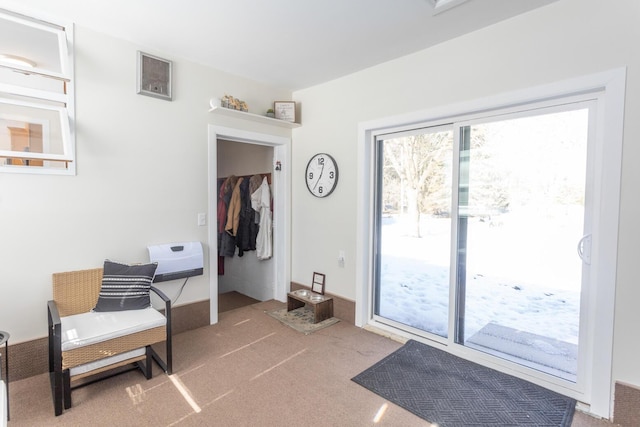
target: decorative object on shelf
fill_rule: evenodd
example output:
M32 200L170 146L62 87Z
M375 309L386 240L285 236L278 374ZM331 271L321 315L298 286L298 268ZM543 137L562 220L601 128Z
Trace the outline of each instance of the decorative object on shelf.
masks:
M324 295L325 291L325 274L314 272L313 275L312 288L312 292L318 293Z
M291 101L274 101L275 118L278 119L283 120L291 122L295 122L296 108L295 102Z
M271 108L269 108L266 113L266 116L271 118L275 118L275 113L273 109Z
M311 158L308 163L306 168L305 177L306 184L308 189L314 197L323 198L329 196L334 190L338 181L338 167L334 158L328 154L324 153L318 153Z
M137 93L140 94L170 101L172 100L172 63L173 62L138 51L137 64Z
M248 112L248 106L245 102L226 94L221 100L221 105L222 107L236 110L246 112Z

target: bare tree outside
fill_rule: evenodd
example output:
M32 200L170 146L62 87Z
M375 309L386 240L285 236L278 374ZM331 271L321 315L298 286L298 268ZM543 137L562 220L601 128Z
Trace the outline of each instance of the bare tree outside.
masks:
M449 202L443 193L439 203L427 202L432 194L442 193L444 188L447 184L441 171L445 162L451 163L452 131L426 133L388 140L384 141L384 167L385 189L391 190L385 194L385 206L394 210L408 215L409 225L408 235L414 237L421 237L420 222L421 213L436 213L449 210Z
M406 215L408 222L407 236L421 237L424 232L420 228L422 214L437 217L451 217L452 184L451 175L453 133L450 129L445 131L429 132L397 138L384 141L384 211ZM491 184L485 189L477 189L463 214L484 217L489 217L491 211L507 209L509 203L508 196L508 188L504 187L504 175L498 171L488 167L479 173L491 178L483 181ZM471 137L470 145L473 156L477 159L492 157L484 143L486 139L483 130L474 128Z

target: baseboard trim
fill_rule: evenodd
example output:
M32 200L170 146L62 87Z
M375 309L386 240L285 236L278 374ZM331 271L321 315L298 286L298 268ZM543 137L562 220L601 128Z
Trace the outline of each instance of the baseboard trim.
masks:
M209 325L210 323L210 300L205 300L172 307L172 334L175 335L190 330Z
M615 401L613 422L622 426L640 426L640 387L621 382L615 382Z

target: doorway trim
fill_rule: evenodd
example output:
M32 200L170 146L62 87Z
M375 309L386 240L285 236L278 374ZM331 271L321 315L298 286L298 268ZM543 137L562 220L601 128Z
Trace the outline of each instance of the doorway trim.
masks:
M239 129L208 124L208 214L209 220L208 235L209 257L210 313L210 324L218 323L218 286L217 263L218 254L217 245L217 187L217 139L222 139L235 142L260 145L273 147L272 197L274 202L273 207L273 259L275 264L273 281L274 285L273 298L282 302L286 301L287 288L290 283L291 270L290 261L291 246L290 242L291 188L290 164L291 152L291 138L262 133L247 131ZM280 162L281 169L276 172L275 167L276 161Z

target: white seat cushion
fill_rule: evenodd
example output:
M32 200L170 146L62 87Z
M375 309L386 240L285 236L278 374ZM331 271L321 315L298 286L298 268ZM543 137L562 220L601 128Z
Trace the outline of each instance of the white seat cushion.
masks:
M153 308L145 309L120 311L114 312L91 312L68 316L61 318L62 346L62 351L67 351L142 331L166 325L166 318L159 312Z
M74 376L82 374L107 366L132 358L145 355L147 350L143 347L138 349L133 350L113 356L102 359L81 365L70 369L70 375Z

